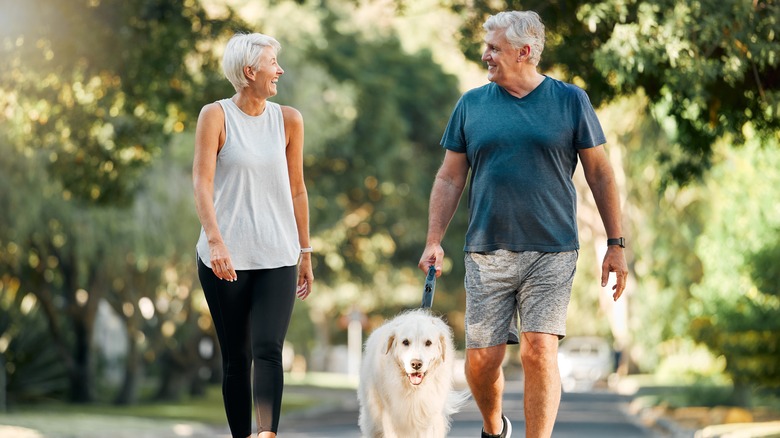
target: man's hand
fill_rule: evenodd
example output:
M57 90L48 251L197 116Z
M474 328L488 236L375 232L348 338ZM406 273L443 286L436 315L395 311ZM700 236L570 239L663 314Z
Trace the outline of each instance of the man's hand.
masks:
M430 266L433 265L436 269L436 278L440 277L442 269L442 265L444 257L444 252L440 244L428 244L425 249L418 264L418 267L427 274Z
M616 283L613 287L613 300L617 301L624 291L628 274L627 264L623 248L615 245L607 246L607 250L602 265L601 286L606 288L610 272L615 272L616 276Z

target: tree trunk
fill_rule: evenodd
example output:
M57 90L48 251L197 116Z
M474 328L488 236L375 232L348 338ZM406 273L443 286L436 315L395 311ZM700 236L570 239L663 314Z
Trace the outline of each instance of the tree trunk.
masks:
M113 403L119 405L130 405L136 403L138 398L138 383L141 369L140 352L137 344L135 341L135 330L132 324L126 324L127 329L128 349L125 361L125 370L122 384L119 392Z
M752 403L752 387L748 382L735 381L734 384L733 394L732 396L734 404L741 407L750 407Z
M187 377L187 369L180 366L177 360L173 357L174 353L169 351L164 353L160 358L159 363L162 369L160 385L154 399L160 401L175 401L180 400L188 386Z
M92 331L87 328L84 320L74 319L73 322L75 339L73 360L73 366L70 371L70 401L77 403L87 403L93 401L92 386L91 360L92 356L91 337Z

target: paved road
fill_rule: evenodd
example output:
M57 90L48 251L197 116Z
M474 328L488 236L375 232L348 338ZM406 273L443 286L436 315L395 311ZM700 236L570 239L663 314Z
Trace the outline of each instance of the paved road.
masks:
M644 438L659 436L642 426L637 420L627 413L629 398L605 391L582 393L567 393L563 395L557 422L553 434L553 438L611 438ZM304 414L291 414L283 418L280 427L280 436L287 438L300 438L361 437L357 422L357 402L353 393L343 393L339 409L330 408ZM453 424L449 438L472 438L480 436L481 418L472 399L464 409L453 417ZM523 407L522 388L520 382L508 382L504 402L505 411L513 423L514 438L524 437Z

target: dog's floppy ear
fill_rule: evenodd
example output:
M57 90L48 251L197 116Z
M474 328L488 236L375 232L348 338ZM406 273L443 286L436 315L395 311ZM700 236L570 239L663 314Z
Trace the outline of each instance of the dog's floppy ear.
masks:
M385 354L387 354L391 351L393 344L395 341L395 334L391 334L388 339L386 349Z
M434 325L438 330L440 339L439 348L441 355L441 359L443 362L446 361L446 357L450 353L449 349L452 348L450 342L450 328L441 318L436 318L432 320Z

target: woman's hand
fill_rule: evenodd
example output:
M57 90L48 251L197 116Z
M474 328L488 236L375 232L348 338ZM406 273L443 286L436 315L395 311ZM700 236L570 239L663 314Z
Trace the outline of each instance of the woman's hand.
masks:
M311 253L302 253L300 257L296 295L296 296L302 300L306 299L312 291L312 287L314 279L312 268Z
M234 270L230 256L227 247L223 242L209 244L211 266L212 270L217 277L223 280L230 281L234 281L238 278L235 270Z

